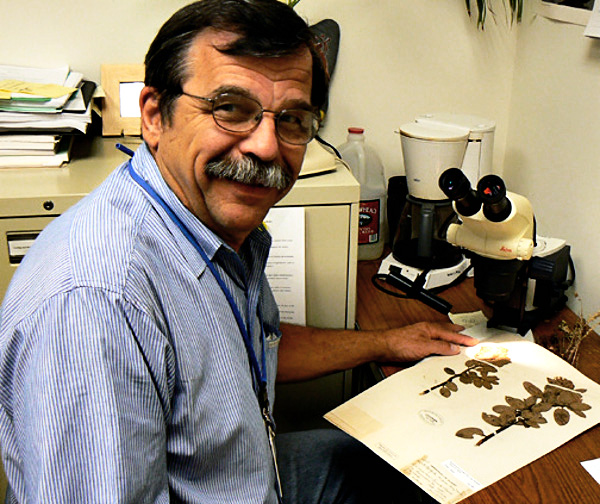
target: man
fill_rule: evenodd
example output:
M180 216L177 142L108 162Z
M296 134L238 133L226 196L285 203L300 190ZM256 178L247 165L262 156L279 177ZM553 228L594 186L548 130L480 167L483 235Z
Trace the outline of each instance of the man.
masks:
M476 341L458 334L459 326L424 324L378 333L316 330L279 324L278 311L263 272L271 238L260 224L269 209L289 191L299 172L306 146L319 129L316 107L325 98L324 78L305 23L289 8L276 0L204 0L179 10L160 30L146 56L146 86L140 94L144 143L129 162L118 168L99 188L45 228L16 273L5 300L0 327L0 442L10 487L8 502L131 502L274 503L283 488L284 502L337 502L369 502L353 474L349 462L368 454L336 430L280 438L281 486L270 443L272 425L270 414L275 378L288 381L309 378L374 360L416 360L431 353L454 354L460 345Z

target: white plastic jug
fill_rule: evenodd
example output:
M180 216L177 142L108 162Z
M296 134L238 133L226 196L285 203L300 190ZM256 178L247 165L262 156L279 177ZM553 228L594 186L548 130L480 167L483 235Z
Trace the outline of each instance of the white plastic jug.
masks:
M383 166L379 157L374 149L365 142L364 129L360 128L348 128L347 142L338 147L342 159L348 164L354 176L360 184L359 236L358 260L371 260L380 258L383 252L385 238L384 232L386 205L386 197L384 173Z

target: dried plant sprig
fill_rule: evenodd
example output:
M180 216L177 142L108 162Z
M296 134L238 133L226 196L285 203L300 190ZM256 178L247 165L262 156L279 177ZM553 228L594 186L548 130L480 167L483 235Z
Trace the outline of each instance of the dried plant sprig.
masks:
M600 325L600 310L588 317L584 317L580 302L580 313L572 327L563 319L558 326L559 334L555 335L554 339L551 343L550 350L553 351L567 362L574 366L578 364L580 346L583 340L593 332L595 328ZM580 299L576 293L575 298Z
M527 381L523 382L523 386L530 395L525 400L508 396L505 397L506 404L496 405L492 409L497 415L482 412L483 421L497 429L487 434L480 427L467 427L456 432L455 436L466 439L474 439L476 435L482 437L475 445L480 446L510 427L518 425L527 428L538 428L549 421L542 415L552 409L554 420L558 426L565 426L570 420L571 413L586 419L585 411L591 409L590 405L583 402L583 394L587 389L576 388L571 380L560 377L548 378L543 391L532 383Z
M460 372L455 372L451 367L445 367L444 372L450 376L448 379L429 388L421 392L420 395L425 395L439 388L442 396L446 398L450 397L453 392L458 392L458 386L454 380L457 379L462 383L468 385L473 385L478 388L484 388L490 390L499 383L499 377L493 374L498 371L498 367L501 367L511 362L508 357L498 358L492 357L485 362L475 359L470 359L465 362L465 369Z

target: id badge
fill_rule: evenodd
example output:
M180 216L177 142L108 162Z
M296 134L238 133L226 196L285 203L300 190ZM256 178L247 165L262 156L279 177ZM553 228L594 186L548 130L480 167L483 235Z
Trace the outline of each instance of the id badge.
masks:
M263 385L260 395L260 400L261 412L267 433L268 440L274 468L276 480L276 491L279 504L283 504L283 498L281 481L279 468L277 458L275 442L275 426L270 412L269 403L266 387Z

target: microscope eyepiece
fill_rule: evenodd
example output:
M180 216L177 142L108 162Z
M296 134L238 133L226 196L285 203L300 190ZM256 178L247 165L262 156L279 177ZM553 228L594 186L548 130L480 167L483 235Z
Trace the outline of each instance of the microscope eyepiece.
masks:
M476 192L472 189L469 181L465 174L458 168L449 168L442 173L439 179L439 187L449 199L455 202L455 210L461 215L468 217L477 213L481 207L481 203L477 196Z
M510 201L506 196L506 187L502 179L496 175L487 175L480 179L477 188L477 194L483 205L483 212L485 217L492 222L501 222L508 218L512 210L512 206Z

